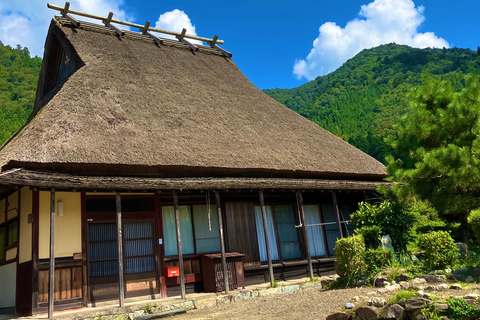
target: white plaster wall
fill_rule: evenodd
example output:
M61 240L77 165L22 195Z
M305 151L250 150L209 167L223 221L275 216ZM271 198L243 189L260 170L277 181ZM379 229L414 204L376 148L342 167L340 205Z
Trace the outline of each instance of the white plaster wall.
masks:
M14 262L0 267L0 308L8 308L15 307L16 287L16 262Z

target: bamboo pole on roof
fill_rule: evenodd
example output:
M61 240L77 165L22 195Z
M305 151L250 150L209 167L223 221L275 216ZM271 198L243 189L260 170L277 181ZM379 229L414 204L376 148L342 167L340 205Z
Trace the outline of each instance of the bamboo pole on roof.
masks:
M96 20L107 21L108 18L101 16L87 13L75 10L69 9L69 4L67 1L68 5L67 9L68 13L77 15ZM143 30L145 25L138 24L111 18L110 22L136 28ZM147 31L151 31L170 35L175 36L179 36L182 34L180 33L166 30L155 28L148 27ZM185 34L183 37L196 40L203 41L210 43L213 42L213 39L204 37L201 37L193 35ZM63 14L65 11L65 7L58 6L53 4L47 3L47 8L58 11ZM222 44L225 42L222 40L216 40L216 44Z

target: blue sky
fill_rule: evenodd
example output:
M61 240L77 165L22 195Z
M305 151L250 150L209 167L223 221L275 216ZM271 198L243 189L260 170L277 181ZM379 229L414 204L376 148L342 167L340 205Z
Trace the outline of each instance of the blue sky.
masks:
M105 16L111 11L115 12L115 17L142 24L147 20L161 28L179 32L183 26L191 33L206 37L212 37L216 34L225 41L224 48L233 53L233 60L252 82L261 89L272 88L289 88L296 87L318 76L331 72L362 49L393 42L419 47L455 47L476 49L480 44L480 0L449 1L445 0L346 0L328 1L214 0L143 1L123 0L70 0L71 8ZM32 0L0 0L0 39L4 44L28 46L32 54L43 55L43 45L49 22L56 12L46 9L46 1ZM65 1L49 0L53 4L63 5Z

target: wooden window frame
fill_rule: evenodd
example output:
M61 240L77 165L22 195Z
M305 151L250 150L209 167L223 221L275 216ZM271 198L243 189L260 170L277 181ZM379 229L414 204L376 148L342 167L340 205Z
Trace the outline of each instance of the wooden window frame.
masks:
M265 207L271 207L272 213L272 217L274 224L274 228L276 240L276 244L279 260L272 260L272 262L277 262L282 263L285 261L292 261L305 260L306 258L305 248L305 244L303 240L303 235L302 231L297 228L298 241L300 246L300 250L301 256L300 258L287 259L283 259L281 251L281 247L279 237L276 218L275 206L283 206L287 205L293 207L295 211L298 210L297 204L295 203L282 202L278 203L268 202L270 203L265 203ZM254 207L261 207L260 203L254 202ZM298 218L296 214L294 214L297 225L300 223L297 219Z
M146 273L158 272L158 265L157 267L158 253L156 247L156 224L154 219L128 219L127 218L128 222L124 223L122 218L122 231L124 234L124 225L129 223L142 222L150 222L153 227L153 238L137 238L134 240L148 239L152 239L153 248L154 252L153 257L155 261L155 270L151 271L136 273L127 273L124 267L124 276L129 275L140 275ZM122 245L124 249L124 255L122 258L125 266L126 259L138 258L143 257L149 257L153 255L145 255L133 256L125 257L125 241L129 241L122 237ZM99 259L95 259L91 260L87 252L87 263L89 266L90 262L100 261L104 261L108 260L113 261L118 261L118 256L115 258ZM116 220L104 220L100 221L91 221L87 224L116 224ZM103 276L93 277L94 278L99 278L118 277L118 271L117 274L110 276ZM113 240L109 240L108 242L113 242L117 243L117 239ZM107 241L93 241L96 242L101 242L105 243ZM86 240L88 241L87 246L89 248L90 241ZM87 274L89 278L93 278L90 274ZM87 235L87 240L88 238L88 233Z
M194 219L193 206L198 205L206 205L206 203L202 202L190 202L188 203L180 203L179 206L189 206L190 208L190 213L192 224L192 230L194 246L194 253L184 254L183 255L184 260L186 259L195 258L199 257L205 254L213 253L217 253L215 252L210 252L198 253L197 248L196 240L197 240L195 232L195 224ZM165 261L172 261L178 259L178 252L177 255L165 255L164 257ZM162 222L163 220L163 215L162 208L165 207L169 207L173 206L173 202L172 204L168 203L162 203L160 210L162 213ZM214 201L209 205L217 205ZM218 238L220 242L220 235ZM214 238L210 238L208 239L212 239ZM203 240L205 239L201 239L199 240Z

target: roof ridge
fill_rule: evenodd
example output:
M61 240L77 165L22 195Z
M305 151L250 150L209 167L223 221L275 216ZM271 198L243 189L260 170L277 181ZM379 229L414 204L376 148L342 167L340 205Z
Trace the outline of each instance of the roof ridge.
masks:
M193 51L198 51L200 47L204 48L212 49L230 58L233 57L231 53L218 46L217 44L223 44L224 40L219 40L217 34L211 39L194 35L186 34L187 31L184 27L181 33L150 27L150 21L146 21L145 25L138 24L115 19L113 19L113 12L109 12L108 17L104 17L70 9L70 3L66 2L64 7L59 6L47 3L48 8L59 11L62 16L56 16L57 21L63 21L63 24L69 24L75 27L86 25L94 29L100 28L105 30L112 31L118 35L116 36L124 36L127 34L137 36L143 36L159 45L163 44L164 41L170 41L170 39L159 37L149 32L150 31L171 35L176 37L178 41L171 40L171 42L181 43ZM70 13L81 16L102 21L103 25L78 20L70 15ZM123 30L112 24L115 23L139 29L140 33L136 33L129 30ZM202 45L195 44L185 39L191 39L209 43L209 47Z

